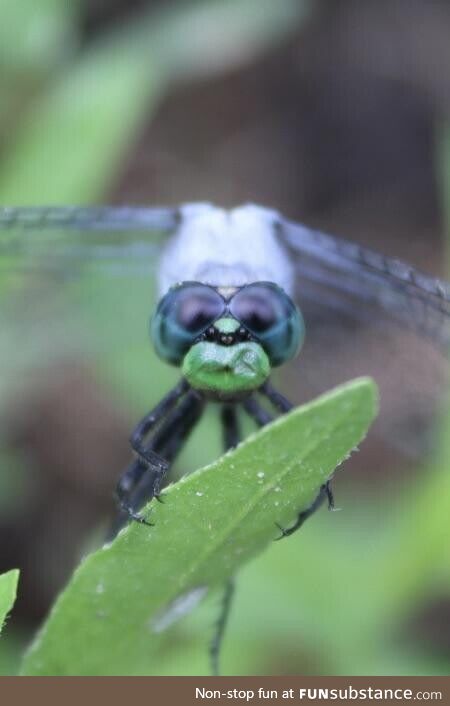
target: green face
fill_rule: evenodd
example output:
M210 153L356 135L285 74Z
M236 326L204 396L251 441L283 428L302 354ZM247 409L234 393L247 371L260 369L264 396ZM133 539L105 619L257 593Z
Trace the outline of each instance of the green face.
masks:
M186 282L172 288L161 300L152 321L151 331L156 351L166 361L182 367L182 372L192 388L226 399L255 390L263 384L270 374L272 367L280 365L297 354L303 341L304 325L300 312L284 291L272 283L260 282L224 291L200 283Z
M193 388L208 393L208 392L223 398L229 398L244 392L249 392L261 386L270 375L271 369L269 359L260 345L254 342L240 343L229 346L220 345L216 343L204 341L193 345L184 358L182 366L183 375Z

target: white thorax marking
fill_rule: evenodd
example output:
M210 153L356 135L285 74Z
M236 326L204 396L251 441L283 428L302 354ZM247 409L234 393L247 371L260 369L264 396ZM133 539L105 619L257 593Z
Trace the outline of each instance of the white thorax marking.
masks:
M159 273L159 293L162 297L172 286L184 281L195 281L218 287L238 287L257 281L269 281L277 284L292 296L294 276L293 267L277 235L277 224L280 218L278 212L250 204L230 210L225 210L209 204L188 204L181 207L181 224L168 242L161 258Z

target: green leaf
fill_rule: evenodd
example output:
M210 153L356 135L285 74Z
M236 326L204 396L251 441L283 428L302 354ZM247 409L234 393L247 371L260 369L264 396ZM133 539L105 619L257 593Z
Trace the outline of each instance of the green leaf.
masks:
M7 614L11 609L15 601L19 576L19 570L12 570L0 576L0 631L1 633Z
M153 502L144 512L150 512L154 528L133 524L123 530L115 541L85 559L54 607L47 622L25 659L23 673L33 675L66 675L147 674L152 672L152 658L167 642L166 630L172 622L190 609L211 589L219 586L253 556L279 535L275 522L287 526L293 522L299 511L309 508L321 486L363 438L376 412L376 388L372 381L359 378L280 418L251 437L213 464L194 473L165 489L163 505Z

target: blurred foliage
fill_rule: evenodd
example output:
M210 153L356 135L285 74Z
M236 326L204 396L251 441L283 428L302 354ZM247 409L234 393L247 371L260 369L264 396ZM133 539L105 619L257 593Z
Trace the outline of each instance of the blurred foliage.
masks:
M136 22L132 21L80 53L76 53L71 61L63 61L52 73L43 91L29 108L3 154L0 171L0 201L9 204L85 203L98 200L105 192L141 122L173 81L218 71L250 58L286 32L302 14L306 3L290 0L284 0L276 5L266 0L232 0L224 4L217 0L170 7L157 13L153 9ZM27 19L10 3L10 25L3 24L5 35L9 25L25 37L41 36L44 46L61 46L74 17L74 4L59 5L58 15L50 13L47 3L34 3L32 12L24 12ZM28 52L28 44L25 48L6 45L5 60L14 64L14 56L20 62ZM56 48L52 55L56 65L62 58ZM51 36L42 38L43 26ZM8 87L1 86L5 98Z
M0 202L7 204L104 202L129 150L174 85L233 69L265 52L299 26L310 5L296 1L229 0L182 3L149 10L98 37L83 38L80 31L81 2L61 3L56 0L3 1L0 31ZM422 609L440 598L450 603L450 567L448 527L450 504L447 427L443 425L441 449L407 487L392 481L389 491L375 483L369 499L349 490L337 495L345 513L320 513L289 541L275 544L240 572L236 602L224 648L223 673L396 674L449 674L448 646L439 650L420 639L414 622ZM178 374L160 363L148 346L146 326L153 300L152 284L142 277L111 277L92 268L64 281L8 271L8 262L2 262L2 276L13 290L28 285L41 315L30 310L21 325L10 311L9 327L3 326L0 362L5 373L1 381L2 409L34 370L63 354L83 353L93 365L99 378L135 419L165 392ZM155 674L195 674L208 672L206 651L217 610L214 600L209 600L172 630L152 665ZM220 455L218 433L213 413L200 427L180 460L180 467L193 468ZM17 663L20 642L30 638L11 619L0 641L0 672L11 673ZM20 503L15 468L7 453L2 454L2 502ZM437 175L450 210L450 138L438 142L440 171Z

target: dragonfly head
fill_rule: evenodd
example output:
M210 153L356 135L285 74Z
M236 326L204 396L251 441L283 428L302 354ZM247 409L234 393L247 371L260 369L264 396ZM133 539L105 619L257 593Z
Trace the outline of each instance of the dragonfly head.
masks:
M181 367L184 376L193 388L215 397L230 399L247 394L261 386L269 376L273 367L280 365L293 357L298 353L304 338L304 323L299 310L288 296L279 286L269 282L257 282L240 287L218 288L195 282L185 282L171 288L159 303L151 324L151 332L156 351L160 357L170 363Z

